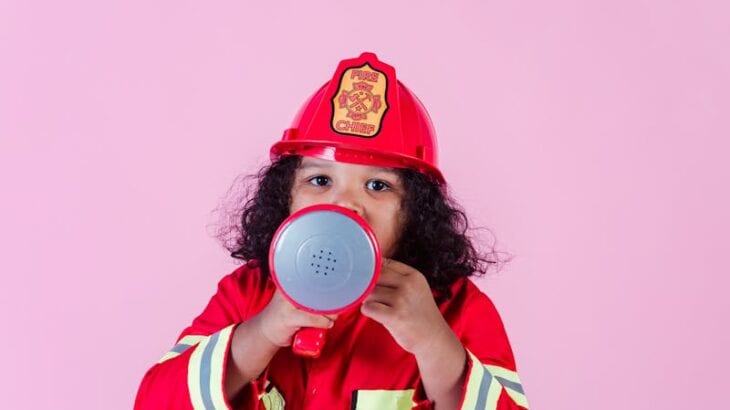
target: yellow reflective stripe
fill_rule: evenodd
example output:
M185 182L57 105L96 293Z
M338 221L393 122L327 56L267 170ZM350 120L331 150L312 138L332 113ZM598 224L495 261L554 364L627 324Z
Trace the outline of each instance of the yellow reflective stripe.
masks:
M182 344L191 345L191 346L196 344L202 340L203 339L207 337L208 336L198 335L187 335L182 338L175 344L179 345Z
M484 373L484 369L479 361L470 351L466 350L471 361L471 367L465 384L466 388L464 396L464 400L461 407L462 410L476 410L476 406L480 387Z
M225 409L229 407L226 401L223 384L225 372L224 363L227 356L227 346L231 337L234 325L230 325L219 332L219 337L213 350L210 360L210 381L209 379L211 398L215 409Z
M157 363L162 363L179 355L180 355L180 353L172 351L167 351L169 352L165 353Z
M505 390L515 403L525 408L525 409L529 409L529 406L525 395L523 394L507 388L505 388Z
M194 409L225 409L229 408L224 396L223 380L224 372L223 364L227 354L227 346L231 336L234 325L230 325L216 333L201 340L191 355L188 367L188 388L190 395L190 399Z
M413 400L414 394L414 389L408 389L406 390L357 390L354 410L409 410L413 408L415 404Z
M206 337L201 335L187 335L180 339L173 348L164 355L158 362L158 364L178 356L184 352L184 351L193 346Z
M207 346L210 338L205 338L199 342L190 358L188 365L188 374L187 380L191 403L194 409L205 409L202 397L200 377L200 370L202 358L202 353Z

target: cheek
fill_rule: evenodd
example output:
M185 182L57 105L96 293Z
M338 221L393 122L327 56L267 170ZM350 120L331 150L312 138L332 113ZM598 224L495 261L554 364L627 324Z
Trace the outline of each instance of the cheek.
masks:
M290 214L295 212L313 203L310 197L306 192L306 189L302 189L301 187L294 187L292 190L290 204L289 208Z
M404 216L399 206L394 206L381 214L377 219L376 226L373 226L379 241L384 257L391 257L397 247L404 225Z
M289 213L291 214L304 207L301 204L301 198L298 196L292 195L289 208Z

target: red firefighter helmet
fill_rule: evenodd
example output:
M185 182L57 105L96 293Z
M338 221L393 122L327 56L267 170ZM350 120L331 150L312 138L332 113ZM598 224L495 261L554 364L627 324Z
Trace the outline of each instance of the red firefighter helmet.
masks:
M430 176L442 185L445 181L438 167L436 135L430 118L425 108L415 95L397 79L393 67L378 60L376 54L364 52L358 58L341 61L333 77L310 97L297 114L290 128L284 131L283 139L271 146L272 158L287 155L303 155L343 162L390 167L411 168Z

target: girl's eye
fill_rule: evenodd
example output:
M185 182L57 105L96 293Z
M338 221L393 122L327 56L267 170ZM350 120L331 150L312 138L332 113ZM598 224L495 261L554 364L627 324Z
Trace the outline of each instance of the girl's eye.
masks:
M311 178L308 180L310 184L317 186L324 186L328 185L329 181L329 178L325 176L316 176Z
M390 186L385 182L381 180L369 180L366 185L368 189L372 190L377 192L384 191L390 188Z

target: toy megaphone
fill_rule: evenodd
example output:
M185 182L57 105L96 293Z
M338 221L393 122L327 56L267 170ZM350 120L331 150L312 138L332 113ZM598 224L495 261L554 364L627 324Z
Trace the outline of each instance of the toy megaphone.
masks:
M374 287L380 272L380 249L375 234L365 220L350 210L336 205L320 204L301 209L291 215L280 225L271 242L269 253L269 265L272 278L284 297L297 308L316 314L336 314L361 303ZM315 358L319 356L325 341L325 329L303 328L295 334L292 350L299 355Z

